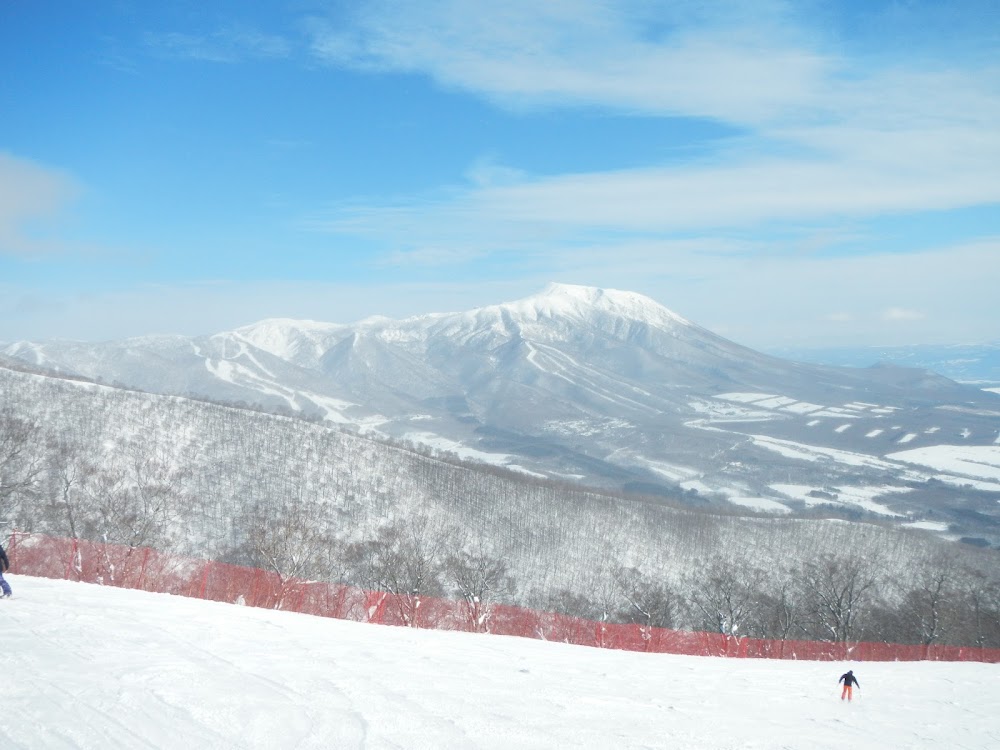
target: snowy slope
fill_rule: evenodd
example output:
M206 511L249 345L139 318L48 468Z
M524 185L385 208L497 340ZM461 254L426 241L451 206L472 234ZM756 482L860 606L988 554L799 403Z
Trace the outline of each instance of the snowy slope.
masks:
M713 659L607 651L516 638L381 627L77 583L12 576L16 599L0 602L5 623L3 653L4 692L0 744L4 749L126 750L181 747L226 750L455 749L664 748L691 750L752 749L869 750L939 748L983 749L1000 747L1000 665L917 663L854 664ZM851 665L863 687L852 704L838 700L837 677Z

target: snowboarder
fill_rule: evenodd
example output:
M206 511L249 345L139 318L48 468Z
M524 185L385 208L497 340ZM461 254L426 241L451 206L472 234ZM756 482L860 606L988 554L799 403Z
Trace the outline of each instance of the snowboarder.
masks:
M839 678L838 683L843 682L843 687L841 697L841 701L846 697L848 701L852 701L852 686L857 686L860 690L860 686L851 669Z
M5 551L1 545L0 547L0 591L2 591L0 598L9 598L12 594L11 588L7 581L3 578L3 573L9 569L9 559Z

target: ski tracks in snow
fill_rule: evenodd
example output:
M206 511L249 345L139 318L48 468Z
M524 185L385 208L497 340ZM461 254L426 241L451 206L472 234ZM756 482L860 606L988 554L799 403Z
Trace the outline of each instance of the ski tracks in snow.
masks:
M12 576L12 586L27 597L2 604L6 627L0 665L5 677L0 746L6 750L140 750L185 747L213 750L546 750L553 748L637 750L803 750L882 750L886 748L984 750L998 747L996 664L868 663L853 665L863 686L852 703L840 702L837 678L846 665L824 662L787 662L628 653L518 638L378 626L90 585Z

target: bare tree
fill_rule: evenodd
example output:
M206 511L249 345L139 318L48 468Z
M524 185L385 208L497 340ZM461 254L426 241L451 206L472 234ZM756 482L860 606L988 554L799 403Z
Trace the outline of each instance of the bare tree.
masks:
M695 574L688 578L688 584L690 605L698 626L707 630L731 636L747 635L746 630L758 615L759 605L759 594L765 575L763 570L747 564L734 564L720 557L716 557Z
M4 406L0 411L0 519L6 518L9 523L20 523L28 517L18 517L22 511L21 504L35 489L44 466L45 447L41 429L37 422L17 417L10 406Z
M943 554L924 561L915 571L910 588L904 595L899 609L902 622L909 633L908 638L927 646L946 638L953 626L958 602L957 562L955 556Z
M373 539L349 545L345 552L345 557L358 580L366 587L372 590L386 592L403 624L416 628L423 596L443 594L444 554L448 547L449 532L438 529L426 517L420 516L406 523L398 522L381 528Z
M560 588L549 593L543 606L550 611L571 617L595 621L601 620L604 610L602 606L587 596L567 588Z
M961 619L963 627L962 642L970 643L982 648L1000 648L1000 578L987 575L981 571L965 568L960 586L965 615Z
M798 578L806 619L812 635L822 641L842 643L855 639L860 624L874 599L880 579L878 560L872 558L848 557L825 555L818 560L807 562L798 574Z
M171 533L180 519L179 476L164 465L149 459L133 456L133 461L124 468L103 470L97 473L88 488L96 512L100 535L105 541L130 547L161 546L169 544Z
M39 520L43 531L74 540L84 539L93 519L87 500L88 488L97 475L97 470L83 456L83 450L79 445L63 440L53 444L47 457L48 463L44 478L38 506L42 516ZM67 571L72 570L79 577L83 571L82 555L78 546L75 542L72 549L72 559L67 561Z
M515 596L516 585L505 561L488 553L481 547L475 551L463 550L447 559L446 566L446 575L456 588L466 604L469 624L475 631L488 632L494 604L501 600Z
M68 441L60 441L52 445L48 457L48 465L44 475L46 482L43 493L45 500L45 529L51 533L75 539L82 538L86 511L84 493L87 485L96 473L96 469L83 457L81 447Z
M772 571L770 576L764 582L759 598L759 608L758 619L755 625L756 635L762 638L784 641L789 639L792 634L804 630L804 614L796 583L788 571Z
M622 602L616 618L624 622L638 624L646 627L674 628L677 611L681 608L680 595L662 582L654 581L635 568L627 568L620 566L615 569L613 574Z
M242 552L237 558L253 567L272 572L277 578L277 589L271 592L271 606L276 609L282 608L287 597L297 590L297 585L304 580L322 580L330 577L335 540L320 515L320 506L300 500L290 500L276 507L258 502L244 509L237 522L238 527L245 536Z

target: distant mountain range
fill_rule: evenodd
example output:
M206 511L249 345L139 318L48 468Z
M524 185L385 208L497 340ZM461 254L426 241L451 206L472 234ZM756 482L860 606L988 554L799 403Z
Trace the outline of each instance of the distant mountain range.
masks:
M45 368L154 392L252 404L342 425L359 432L430 445L466 457L536 475L606 487L683 496L694 505L737 505L777 513L834 507L845 514L873 514L992 544L1000 544L1000 395L954 381L930 370L886 364L861 369L796 362L747 349L701 328L646 297L628 292L556 284L524 300L457 313L424 315L399 321L378 317L347 325L277 319L206 337L150 337L95 344L59 341L13 343L0 349L6 357Z
M925 345L882 347L785 348L770 350L773 355L799 361L839 366L864 367L885 363L931 370L956 381L1000 388L1000 343L979 344Z

